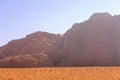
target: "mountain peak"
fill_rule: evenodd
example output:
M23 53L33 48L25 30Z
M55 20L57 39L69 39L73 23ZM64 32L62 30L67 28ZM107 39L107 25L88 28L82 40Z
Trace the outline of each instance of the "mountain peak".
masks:
M99 19L104 18L108 18L112 17L112 15L108 13L104 12L106 13L96 13L91 16L90 19Z

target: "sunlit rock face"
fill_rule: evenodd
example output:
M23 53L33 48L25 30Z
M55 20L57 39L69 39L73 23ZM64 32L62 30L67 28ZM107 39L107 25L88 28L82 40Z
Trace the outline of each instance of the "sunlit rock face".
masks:
M58 34L53 34L45 32L38 31L40 32L36 32L26 36L27 37L18 40L14 40L10 42L6 45L0 48L0 67L30 67L47 66L53 66L53 60L55 59L50 59L55 56L52 54L56 54L54 53L55 51L57 55L57 51L62 38L62 36ZM59 40L59 44L58 42Z

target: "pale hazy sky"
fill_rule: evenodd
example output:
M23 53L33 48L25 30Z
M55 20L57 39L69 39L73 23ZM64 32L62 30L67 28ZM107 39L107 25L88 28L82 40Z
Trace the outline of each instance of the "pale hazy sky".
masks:
M74 23L78 23L83 21L89 18L93 13L100 12L108 12L113 15L117 15L120 14L120 0L0 0L0 46L5 44L9 41L14 39L18 39L24 37L28 34L38 31L44 31L52 33L60 33L62 34L71 27Z

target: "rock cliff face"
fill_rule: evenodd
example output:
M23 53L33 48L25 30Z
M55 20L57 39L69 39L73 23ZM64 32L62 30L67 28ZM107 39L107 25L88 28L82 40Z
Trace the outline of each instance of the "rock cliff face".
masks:
M74 24L72 28L65 33L63 37L64 41L63 45L62 52L61 54L65 56L64 57L62 60L62 65L65 66L107 66L116 65L120 65L120 16L111 16L110 14L106 13L99 13L97 14L93 14L90 18L90 19L84 22L80 23L78 23Z
M38 32L28 35L24 38L18 40L14 40L8 43L7 45L0 47L0 67L37 67L60 66L120 66L120 15L116 16L113 16L107 13L98 13L94 14L87 20L81 23L77 23L73 25L71 29L70 29L62 36L58 34L58 35L45 32Z

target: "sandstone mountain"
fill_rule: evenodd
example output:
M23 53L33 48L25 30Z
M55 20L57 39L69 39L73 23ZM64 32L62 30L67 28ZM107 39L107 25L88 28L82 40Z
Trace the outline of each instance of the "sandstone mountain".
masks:
M6 45L0 48L0 67L32 67L49 66L53 66L54 53L52 52L56 52L57 54L57 50L59 46L57 45L60 44L60 40L62 39L62 36L58 34L59 35L53 34L51 34L46 32L42 32L38 31L40 32L36 32L32 34L26 36L25 38L17 40L14 40L10 42ZM58 42L59 40L59 44Z
M64 41L61 54L65 56L64 57L62 60L62 65L65 66L113 66L120 65L120 16L111 16L110 14L106 13L96 13L98 14L94 14L89 18L91 19L84 21L86 22L78 23L74 24L73 27L66 32L63 37Z
M113 16L108 13L97 13L95 14L94 14L87 20L83 22L74 24L71 29L69 29L62 37L59 33L58 35L45 32L36 32L32 34L28 35L24 38L18 40L14 40L8 43L7 45L0 47L0 67L38 67L63 66L120 66L120 15Z

